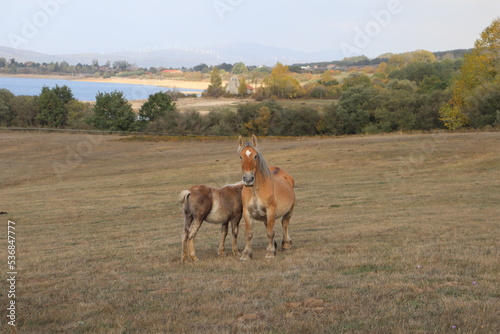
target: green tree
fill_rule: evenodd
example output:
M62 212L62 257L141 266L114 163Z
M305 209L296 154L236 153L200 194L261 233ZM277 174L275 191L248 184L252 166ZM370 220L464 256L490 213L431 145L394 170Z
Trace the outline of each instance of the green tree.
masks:
M175 110L176 106L169 94L162 92L157 92L157 93L149 95L148 101L145 102L141 107L139 111L139 115L142 120L147 121L153 121L158 118L167 116L170 113Z
M246 74L248 73L248 69L246 65L242 62L241 62L234 64L234 65L232 69L232 73L235 74Z
M135 119L136 117L133 111L132 106L123 95L123 92L114 91L110 93L105 93L99 92L96 96L96 102L93 109L94 113L90 121L95 127L101 130L120 131L130 131L135 129Z
M211 73L210 78L210 83L207 89L204 93L204 95L208 97L212 97L216 98L221 97L225 93L224 89L222 85L222 80L219 69L216 67L214 67Z
M40 112L37 116L37 120L40 125L58 128L64 127L66 124L68 111L65 107L64 101L59 97L55 90L47 87L43 87L42 92L39 97L38 102Z
M475 43L473 50L468 54L466 54L458 79L454 82L452 98L448 102L440 111L441 117L447 127L452 130L457 129L467 124L482 124L485 122L476 122L473 118L477 115L484 115L474 107L482 105L478 101L484 97L484 94L489 94L489 89L477 88L481 86L488 87L493 84L496 87L500 87L500 18L496 18L481 34L480 37ZM481 117L484 119L491 119L488 124L492 124L496 118L496 114L492 117ZM495 109L487 108L493 113Z
M52 90L62 102L64 104L66 104L75 99L72 92L71 88L65 85L62 86L56 85ZM42 92L43 94L43 89Z

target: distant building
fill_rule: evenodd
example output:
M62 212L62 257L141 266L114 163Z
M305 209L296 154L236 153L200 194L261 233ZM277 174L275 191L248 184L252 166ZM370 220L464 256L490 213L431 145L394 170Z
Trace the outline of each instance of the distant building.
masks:
M239 90L240 84L238 76L234 75L230 78L230 80L228 86L227 85L226 90L228 93L236 95L239 94ZM247 90L247 94L253 94L254 90L255 89L251 86L250 85L246 85Z

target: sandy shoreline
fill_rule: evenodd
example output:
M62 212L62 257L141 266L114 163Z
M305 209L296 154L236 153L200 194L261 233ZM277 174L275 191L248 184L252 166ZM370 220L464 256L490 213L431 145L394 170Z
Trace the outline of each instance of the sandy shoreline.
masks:
M91 82L110 83L144 85L148 85L172 88L175 88L181 92L185 89L205 90L208 86L210 82L198 81L185 81L181 79L174 79L170 78L166 79L130 78L126 78L114 77L105 79L101 78L87 77L75 75L48 75L26 74L12 74L0 73L0 77L23 78L48 79L55 79L79 81Z
M72 80L81 81L91 82L110 83L131 84L140 85L148 85L164 87L175 88L181 91L184 89L188 89L205 90L208 86L210 82L196 81L189 81L170 79L160 79L124 78L114 77L105 79L103 78L94 78L76 78Z

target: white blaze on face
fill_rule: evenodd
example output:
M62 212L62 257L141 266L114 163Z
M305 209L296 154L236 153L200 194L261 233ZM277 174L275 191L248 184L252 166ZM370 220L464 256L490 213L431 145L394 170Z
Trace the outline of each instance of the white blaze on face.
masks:
M250 157L251 153L251 152L252 151L248 150L244 153L246 153L247 157Z

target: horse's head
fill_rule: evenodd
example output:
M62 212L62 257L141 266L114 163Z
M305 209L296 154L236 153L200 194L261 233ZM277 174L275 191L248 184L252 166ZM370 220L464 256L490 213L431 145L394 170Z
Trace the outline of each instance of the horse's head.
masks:
M252 142L243 142L243 139L240 135L239 140L239 150L238 150L242 164L242 174L243 172L242 180L246 186L253 186L255 179L256 172L259 165L259 154L255 147L257 146L257 139L254 134L252 137Z

